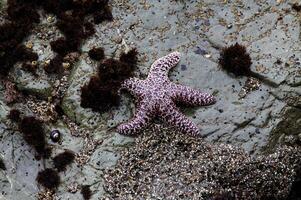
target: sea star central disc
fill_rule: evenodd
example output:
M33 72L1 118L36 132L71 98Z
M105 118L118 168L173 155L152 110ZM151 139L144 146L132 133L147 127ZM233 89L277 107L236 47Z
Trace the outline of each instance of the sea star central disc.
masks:
M214 97L210 94L201 92L185 86L173 83L168 78L168 73L171 68L177 65L180 59L180 52L174 52L155 61L152 65L148 76L144 81L136 78L132 78L125 80L121 87L123 89L127 89L137 100L137 109L134 117L129 121L118 126L117 129L120 134L129 135L134 135L149 124L150 120L156 116L158 116L166 123L177 128L181 131L193 136L199 135L199 129L195 124L178 110L175 104L177 101L191 106L202 106L214 104L216 101Z

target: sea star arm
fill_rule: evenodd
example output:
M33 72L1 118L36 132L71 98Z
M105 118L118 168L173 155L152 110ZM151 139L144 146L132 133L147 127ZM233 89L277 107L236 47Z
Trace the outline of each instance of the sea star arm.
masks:
M149 77L163 77L168 75L168 71L178 63L180 59L180 53L178 52L174 52L169 54L168 55L158 59L152 65L149 73Z
M140 130L147 126L151 118L150 116L151 106L149 105L145 102L141 102L137 107L136 113L135 114L133 118L129 121L122 124L117 127L117 131L121 134L126 135L133 135L137 134Z
M176 107L173 102L169 102L168 104L164 104L160 105L159 114L159 115L162 119L164 121L168 124L172 126L174 126L184 133L186 133L192 136L198 136L200 133L198 127L189 119L179 111Z
M125 80L121 86L121 89L125 89L129 91L132 95L139 97L142 93L142 89L141 89L143 85L143 80L141 80L137 78L131 78L126 80Z
M174 101L183 103L187 105L194 106L204 106L214 104L216 101L215 97L212 95L211 94L202 92L198 90L193 89L187 86L179 85L180 84L171 83L170 86L170 95L171 97Z

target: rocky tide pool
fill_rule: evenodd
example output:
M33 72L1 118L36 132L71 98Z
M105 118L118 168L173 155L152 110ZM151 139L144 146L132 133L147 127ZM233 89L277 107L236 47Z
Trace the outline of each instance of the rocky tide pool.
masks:
M163 1L129 0L66 0L62 1L10 0L0 0L0 199L8 200L127 199L285 199L289 200L300 199L301 157L301 6L300 1L288 0L167 0Z

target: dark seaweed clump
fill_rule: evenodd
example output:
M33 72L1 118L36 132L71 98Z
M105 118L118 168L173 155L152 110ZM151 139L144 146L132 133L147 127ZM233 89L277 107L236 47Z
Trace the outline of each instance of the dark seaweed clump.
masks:
M99 61L103 59L104 59L105 55L104 54L104 49L100 47L96 48L93 48L89 50L88 54L91 59Z
M62 171L66 170L66 166L70 164L74 161L75 156L74 153L68 150L64 152L60 154L59 154L53 158L53 162L55 167L59 172Z
M59 186L60 182L60 178L57 171L53 170L53 169L48 168L44 170L39 172L36 179L37 182L46 188L51 189L57 188Z
M223 69L224 69L229 72L234 74L236 76L240 76L244 75L247 76L251 74L251 72L250 68L252 63L251 60L250 56L247 52L245 47L237 43L234 45L232 45L223 49L220 56L219 61L219 62Z
M92 194L92 193L89 186L88 185L84 185L84 187L83 185L81 189L81 193L83 196L84 200L89 200L91 198Z
M100 80L98 76L92 76L88 84L84 85L81 89L81 106L84 108L91 108L93 111L104 112L108 111L111 107L120 105L119 104L119 99L116 87L106 85L102 85Z
M44 130L43 131L43 126L41 121L32 116L28 116L23 118L19 125L19 128L23 135L24 140L30 145L34 147L39 156L37 157L49 158L51 153L51 149L47 147Z
M26 61L28 62L24 62L21 67L22 67L23 70L30 72L34 75L36 75L37 63Z
M63 67L62 62L63 64L63 57L59 55L57 55L52 59L51 59L49 64L44 66L45 71L48 73L59 73L63 71Z
M94 25L90 22L86 20L86 15L92 15L94 18L94 23L98 24L106 20L112 20L113 18L110 9L108 5L108 0L75 1L69 0L61 1L57 1L49 0L43 4L43 8L47 11L53 13L57 16L58 20L56 24L59 29L64 35L64 36L50 43L52 50L58 54L63 57L69 53L74 52L79 52L79 48L82 41L95 33ZM46 67L46 71L49 73L57 73L61 71L62 61L58 59L51 65ZM54 70L49 68L54 67Z
M14 109L10 110L10 111L7 117L11 120L15 122L16 122L20 121L21 117L20 119L20 114L21 114L19 110L15 109Z
M118 91L120 87L122 82L126 79L132 76L135 69L138 61L137 56L138 52L134 49L128 52L121 55L119 60L113 59L112 58L106 59L98 65L98 72L96 76L91 77L89 83L85 85L81 88L81 106L84 108L91 108L93 111L104 112L108 111L111 107L118 106L120 101L120 97Z
M38 13L38 9L44 9L46 12L55 14L58 19L56 24L59 29L64 35L64 37L50 43L53 50L64 57L67 53L78 51L82 41L96 32L92 23L87 21L86 16L92 15L96 24L100 23L106 20L112 20L113 18L108 4L108 0L97 0L83 1L63 0L65 1L49 0L40 1L34 0L8 0L7 15L7 20L4 24L0 26L0 74L6 75L14 64L19 61L33 61L38 59L37 54L26 48L22 43L24 38L30 34L35 24L40 23L40 17ZM24 68L34 72L34 68L27 64ZM59 71L58 69L50 70L48 68L47 72L51 73ZM58 67L61 65L56 65L53 67Z
M0 67L0 74L5 76L9 71L14 64L19 61L33 61L38 59L38 55L27 48L21 44L23 40L31 31L35 23L39 23L39 16L35 8L36 6L31 2L25 2L14 0L8 0L7 2L8 6L7 11L7 21L0 26Z
M111 59L107 59L99 65L98 70L98 76L101 83L107 85L111 84L116 86L118 87L121 85L122 81L129 77L132 74L133 70L127 63L121 62L121 61L110 58Z
M5 170L6 170L5 164L4 163L2 159L0 157L0 169Z
M136 68L138 60L138 56L137 58L138 53L136 49L133 49L126 53L122 53L119 60L114 59L110 58L103 61L98 67L98 75L99 79L103 85L111 85L115 87L119 88L121 84L124 80L133 76L133 73Z
M296 3L295 2L292 6L292 10L293 9L298 12L300 12L301 10L301 3L300 5Z
M127 53L122 53L119 60L124 63L128 63L126 64L130 65L130 68L134 68L137 64L138 60L138 56L137 58L138 53L137 49L133 49L131 50Z

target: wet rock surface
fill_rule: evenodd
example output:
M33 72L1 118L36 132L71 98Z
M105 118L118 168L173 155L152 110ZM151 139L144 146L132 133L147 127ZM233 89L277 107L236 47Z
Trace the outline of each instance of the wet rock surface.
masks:
M23 71L17 66L11 71L10 75L17 85L18 89L33 95L39 95L41 99L29 101L47 101L47 97L58 94L63 96L61 107L66 115L54 122L51 118L51 109L46 109L34 103L28 105L27 99L14 105L6 105L3 97L4 89L0 84L0 154L6 166L7 171L0 171L1 189L0 197L7 199L36 199L38 193L62 199L81 199L80 185L90 185L93 194L92 199L102 198L106 193L103 186L108 189L111 184L120 184L117 178L106 183L104 177L108 181L107 168L121 172L121 164L134 155L135 150L127 151L127 147L136 149L155 150L148 147L133 145L134 140L117 134L113 128L121 122L130 118L135 110L134 103L128 94L122 94L121 106L102 114L80 107L80 89L96 71L97 63L88 57L88 51L95 46L104 47L106 57L118 57L120 53L136 47L139 52L139 69L135 72L137 77L145 77L153 61L158 58L176 50L182 53L180 64L171 71L170 80L215 94L218 103L209 107L189 108L182 108L183 112L200 127L202 135L206 142L195 143L183 135L177 139L174 132L164 135L165 140L185 143L189 141L195 145L216 143L227 143L236 147L222 146L216 148L216 154L225 149L227 156L238 158L237 166L244 157L251 162L248 153L259 156L263 151L273 153L277 145L286 144L297 147L301 142L300 122L301 97L300 80L301 75L300 28L301 13L291 8L294 1L253 1L246 0L224 1L144 1L116 0L111 2L114 22L105 22L96 26L96 33L82 44L83 53L76 64L65 74L65 79L45 75L41 66L54 56L48 42L62 35L55 26L55 17L47 14L41 14L42 21L24 43L32 42L32 48L39 55L37 77ZM37 185L35 179L39 170L54 166L50 159L44 162L36 160L34 150L25 143L15 124L5 117L12 107L20 109L23 116L36 115L46 121L47 141L53 149L52 157L68 149L76 153L75 163L68 166L66 171L60 173L62 183L54 194ZM248 89L251 85L247 77L236 77L223 71L218 64L219 53L222 48L237 42L246 46L253 63L251 68L256 80L254 89ZM153 133L155 143L159 146L156 150L161 159L165 159L169 150L159 140L161 133ZM282 184L287 186L278 189L285 195L294 175L293 171L292 174L279 174L275 183L284 177ZM61 142L52 143L49 134L54 128L61 132ZM187 157L183 162L194 162L190 155L203 155L186 151ZM136 141L145 144L151 139L144 136ZM284 160L285 169L291 169L292 163ZM61 83L65 83L62 92L56 89ZM179 146L173 150L183 156ZM170 175L168 180L174 181L178 177ZM186 188L177 188L180 196ZM172 163L166 163L167 167L172 171ZM154 188L165 182L158 178L158 184ZM163 177L170 172L160 171ZM243 148L235 152L229 149ZM137 187L143 190L143 183ZM0 1L0 5L5 5L5 1ZM142 171L144 178L148 173ZM184 174L178 174L184 180ZM175 159L181 159L174 154ZM173 191L169 188L163 191Z

